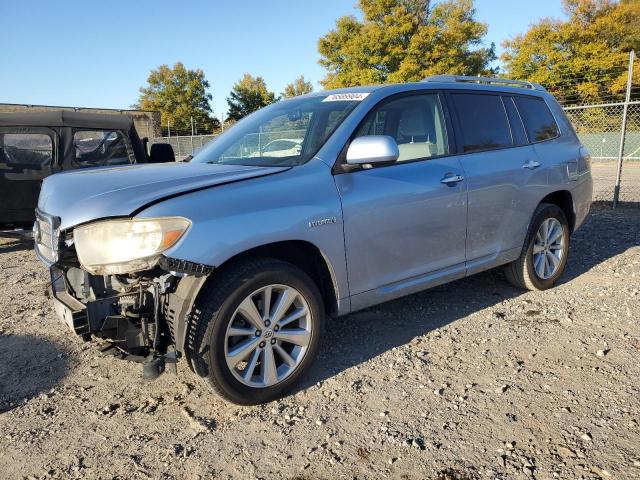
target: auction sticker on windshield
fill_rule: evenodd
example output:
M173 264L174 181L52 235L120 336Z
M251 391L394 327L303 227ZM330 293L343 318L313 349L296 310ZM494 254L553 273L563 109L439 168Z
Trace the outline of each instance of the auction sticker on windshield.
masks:
M325 102L346 101L361 101L369 95L369 93L357 93L347 93L331 94L321 101Z

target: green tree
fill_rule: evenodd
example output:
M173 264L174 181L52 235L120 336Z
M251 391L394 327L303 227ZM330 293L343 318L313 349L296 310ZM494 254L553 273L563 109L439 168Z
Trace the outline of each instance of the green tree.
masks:
M564 9L567 16L566 20L544 19L531 26L527 32L503 43L505 51L501 57L507 76L539 82L555 95L562 103L596 103L620 100L625 89L627 77L628 54L631 49L640 50L640 0L630 0L617 2L606 0L564 0ZM636 68L634 75L636 82L640 81L640 68Z
M160 110L163 127L170 123L172 129L176 131L190 131L192 117L199 132L211 132L219 127L219 121L211 115L212 112L210 102L212 95L206 91L210 86L201 69L191 70L186 68L182 63L178 62L172 68L166 65L162 65L156 69L151 71L147 80L147 86L140 88L139 102L133 107L145 110Z
M432 74L451 74L474 75L491 73L490 63L495 59L494 44L487 48L482 46L482 40L487 31L487 26L475 20L475 11L472 0L448 0L434 4L429 0L359 0L358 5L363 14L362 22L354 16L342 17L337 20L335 28L319 40L320 63L327 71L327 77L320 83L327 88L394 82L418 81Z
M266 83L262 77L254 77L246 72L240 81L235 83L229 97L227 97L227 102L229 107L228 118L235 121L239 120L245 116L261 108L277 101L275 94L267 89Z
M306 94L313 92L313 86L311 82L305 80L304 76L302 75L293 82L288 84L287 84L284 90L281 95L284 98L289 98L298 96Z

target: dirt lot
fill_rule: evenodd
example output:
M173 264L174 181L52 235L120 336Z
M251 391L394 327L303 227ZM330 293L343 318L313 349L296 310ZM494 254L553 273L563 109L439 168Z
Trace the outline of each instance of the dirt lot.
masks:
M239 408L212 397L183 365L176 376L168 374L149 384L142 380L140 366L100 355L93 346L71 336L55 318L45 293L47 275L28 246L0 240L0 412L0 470L3 478L407 478L473 479L480 478L640 478L640 211L636 208L620 211L596 210L573 240L569 269L558 288L542 293L523 293L506 284L500 272L489 272L330 322L321 355L307 383L293 395L278 402L254 408Z

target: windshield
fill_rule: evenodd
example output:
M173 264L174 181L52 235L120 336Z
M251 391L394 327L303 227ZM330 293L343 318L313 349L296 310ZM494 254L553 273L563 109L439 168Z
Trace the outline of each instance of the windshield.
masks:
M338 95L305 97L278 102L254 113L244 119L213 141L194 157L192 162L262 166L293 166L302 164L311 159L327 139L353 109L358 104L358 100L344 100Z

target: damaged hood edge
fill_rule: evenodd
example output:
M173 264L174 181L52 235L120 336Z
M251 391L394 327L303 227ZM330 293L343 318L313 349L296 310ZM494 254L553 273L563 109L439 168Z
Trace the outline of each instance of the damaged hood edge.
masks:
M165 164L150 164L76 170L47 177L43 183L38 204L38 210L61 218L61 230L94 220L112 217L129 216L151 204L156 203L164 199L211 187L286 171L292 167L270 167L231 165L182 163L169 163Z

